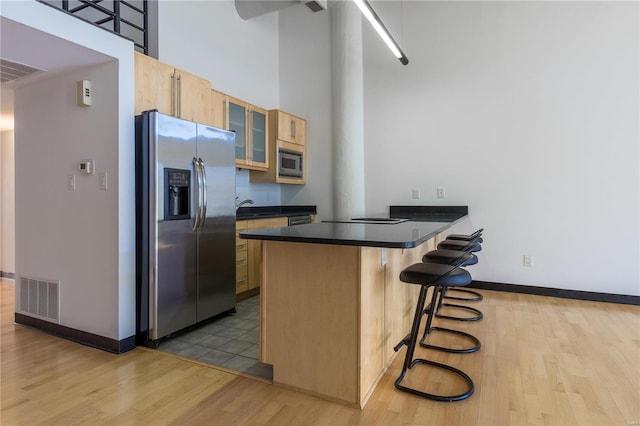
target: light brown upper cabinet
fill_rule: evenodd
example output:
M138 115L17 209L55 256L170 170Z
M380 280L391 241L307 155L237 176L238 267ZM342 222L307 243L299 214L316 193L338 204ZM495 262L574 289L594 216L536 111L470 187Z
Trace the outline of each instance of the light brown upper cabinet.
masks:
M211 124L211 86L209 81L135 51L135 113L139 114L146 110L157 109L159 112L188 120L205 124Z
M280 110L269 110L269 128L274 130L269 131L269 148L268 155L271 166L267 171L251 171L250 182L267 182L302 185L306 184L307 149L306 144L306 120ZM296 174L287 173L286 167L291 167L292 163L296 169Z
M226 124L224 128L235 132L236 136L236 167L243 168L254 170L267 170L269 166L268 147L268 133L267 110L227 95L226 100L225 116Z
M228 96L221 92L211 89L211 112L210 114L211 120L210 124L215 127L222 129L227 129L226 119L227 113L227 108L226 104Z
M304 146L306 143L306 120L289 113L279 110L270 110L270 113L274 113L277 126L276 139Z

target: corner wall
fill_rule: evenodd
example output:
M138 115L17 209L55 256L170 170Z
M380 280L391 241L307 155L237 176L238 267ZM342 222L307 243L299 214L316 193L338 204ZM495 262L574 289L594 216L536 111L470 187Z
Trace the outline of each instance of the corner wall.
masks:
M6 274L15 274L15 198L14 157L14 130L0 132L0 157L1 161L0 174L0 203L1 207L0 216L0 271Z
M303 5L285 9L279 12L280 88L279 108L307 119L307 184L303 186L299 185L282 185L281 191L283 204L298 205L317 204L318 214L317 220L329 219L333 218L332 133L332 108L330 14L328 10L312 13Z
M10 27L18 32L2 38L3 54L10 52L24 63L61 65L60 60L72 60L85 65L71 67L58 74L51 72L29 78L15 90L16 131L16 274L61 280L62 325L111 339L122 340L133 336L135 331L135 220L133 90L133 44L128 41L35 1L4 1L0 10L3 34ZM97 176L77 176L76 192L66 190L67 175L77 171L77 161L94 157L98 172L107 170L109 190L103 192L97 188ZM93 79L94 105L86 110L75 105L75 81L84 78Z
M117 95L109 88L117 86L117 61L111 61L106 64L70 71L45 78L15 90L16 131L19 142L16 146L16 226L18 238L16 242L17 273L22 276L60 282L60 321L61 325L107 337L117 339L118 309L118 258L117 253L118 233L118 194L116 190L118 159L117 150L112 149L112 141L117 138L118 119L117 112ZM75 106L75 82L83 79L91 80L94 102L90 108ZM96 174L83 176L78 170L78 163L86 158L95 160ZM99 174L104 172L111 176L113 189L105 191L99 189ZM68 190L68 175L75 175L76 190Z

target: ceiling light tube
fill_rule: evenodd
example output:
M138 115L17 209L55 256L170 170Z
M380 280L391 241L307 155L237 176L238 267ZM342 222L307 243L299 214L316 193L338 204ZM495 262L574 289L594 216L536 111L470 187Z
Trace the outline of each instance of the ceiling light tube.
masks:
M353 0L358 7L380 36L392 52L400 61L403 65L407 65L409 61L388 31L367 0Z

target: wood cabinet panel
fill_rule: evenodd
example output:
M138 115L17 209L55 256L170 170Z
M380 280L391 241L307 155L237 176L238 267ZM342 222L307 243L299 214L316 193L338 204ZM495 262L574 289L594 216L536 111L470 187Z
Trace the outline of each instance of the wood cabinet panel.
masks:
M275 137L280 140L301 145L306 145L306 120L289 113L279 110L272 110L269 112L275 114L276 124L276 132Z
M174 115L172 99L173 81L171 77L174 72L174 67L161 62L141 53L134 52L135 76L135 114L138 115L147 110L156 109L163 114Z
M188 120L205 124L211 124L210 114L211 106L211 95L210 97L211 86L209 81L188 72L175 68L177 91L177 97L176 116Z
M262 241L258 240L248 240L248 288L251 289L256 288L261 286L262 278ZM288 217L278 217L276 218L259 219L249 220L248 223L248 229L249 231L273 228L284 227L288 226Z
M248 230L248 221L237 221L236 224L236 294L238 294L248 290L248 240L239 238L239 233L244 232Z
M147 110L157 109L161 113L205 124L211 124L211 87L209 81L200 77L157 60L135 51L134 55L135 73L135 115Z
M360 247L351 246L265 241L265 286L261 291L261 307L263 318L261 333L261 361L274 365L273 382L282 384L356 405L359 401L359 365L358 361L359 347L359 270ZM285 349L296 342L290 350Z
M227 97L224 93L211 89L211 101L210 124L215 127L222 129L227 129L226 119L227 107L226 105Z
M419 287L400 282L399 273L409 265L420 262L421 256L435 244L431 240L413 249L396 249L271 241L264 241L264 281L261 290L261 314L263 319L261 333L261 360L274 366L273 382L362 408L397 354L392 349L410 329Z

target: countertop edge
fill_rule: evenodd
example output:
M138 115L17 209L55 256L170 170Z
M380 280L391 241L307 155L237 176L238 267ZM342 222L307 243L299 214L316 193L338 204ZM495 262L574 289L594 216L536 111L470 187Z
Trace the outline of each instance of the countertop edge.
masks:
M313 215L317 214L317 207L314 205L299 205L295 206L269 206L247 207L241 207L239 210L240 213L236 212L236 221L253 220L281 217L287 217L305 215Z

